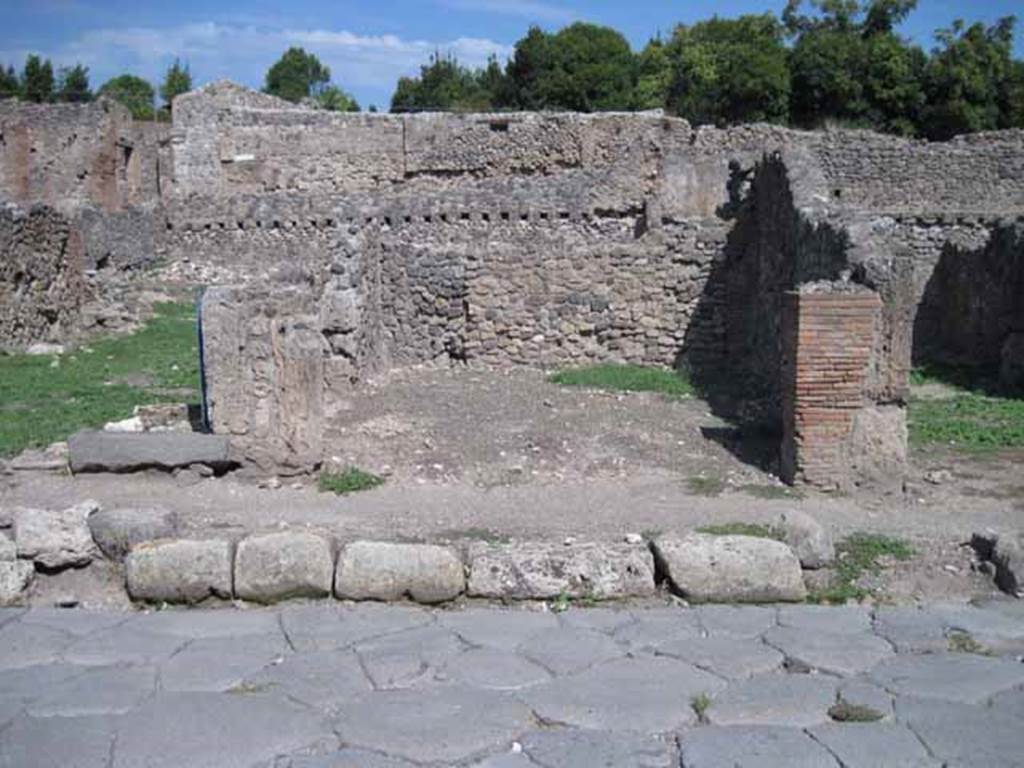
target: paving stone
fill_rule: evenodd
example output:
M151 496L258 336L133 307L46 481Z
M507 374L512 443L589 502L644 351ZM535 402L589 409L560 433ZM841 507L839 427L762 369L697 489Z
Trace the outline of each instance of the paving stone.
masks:
M26 609L19 607L0 607L0 628L1 628L8 623L18 620L26 613Z
M430 604L452 600L465 590L466 581L463 563L453 549L443 546L360 541L346 545L339 555L334 586L336 596L344 599L393 601L407 597L413 601Z
M182 649L159 665L161 689L167 691L225 691L238 685L248 677L277 661L282 661L289 652L283 636L255 635L251 636L203 638L191 641Z
M174 538L177 534L178 523L176 513L163 507L155 506L131 508L101 509L88 516L87 523L94 541L105 556L114 560L122 561L132 547L143 542L164 539Z
M113 717L45 718L22 717L15 720L0 736L0 768L109 768L111 751L114 743L118 720Z
M591 630L611 634L636 620L630 611L620 608L571 608L557 615L558 622L561 626L570 628Z
M10 721L22 713L28 704L47 694L51 689L73 677L82 674L86 668L57 663L16 669L0 670L0 730Z
M26 713L36 717L73 717L122 714L131 710L153 695L156 688L157 675L155 667L118 665L109 667L96 667L85 669L81 673L49 686L44 694L26 706Z
M992 697L989 703L990 708L994 711L1004 715L1015 717L1024 721L1024 689L1015 689L998 694Z
M809 729L810 736L826 747L840 762L843 768L942 768L942 763L932 758L918 739L905 725L893 723L831 723Z
M996 694L1024 683L1024 665L1014 660L990 658L978 655L958 653L912 655L900 655L882 662L869 673L869 679L898 695L974 703L979 703Z
M478 545L470 549L468 592L470 596L498 599L553 599L561 595L573 598L589 598L606 599L654 595L655 591L653 559L649 550L642 545L580 543L570 546L525 543L502 545Z
M416 768L415 764L407 761L360 749L344 749L333 754L317 756L294 757L286 761L275 764L274 768Z
M824 632L836 634L867 632L872 630L872 616L869 608L861 606L782 605L778 609L778 622L780 626L803 630L810 632Z
M785 654L787 667L793 672L821 671L843 676L851 676L870 669L882 660L893 655L892 646L883 639L869 632L857 632L837 634L787 627L778 627L767 632L764 637L765 642Z
M337 723L338 734L346 745L383 752L389 755L423 763L436 762L450 764L478 754L505 748L515 735L527 729L532 724L529 709L505 694L457 686L442 686L411 690L379 691L346 700L339 708Z
M484 689L514 691L543 683L551 680L551 674L538 664L514 653L490 648L476 648L465 652L450 661L441 676L445 679Z
M514 609L510 610L494 609L468 608L464 610L444 612L437 618L440 624L449 628L467 643L474 646L487 647L505 650L513 650L531 635L559 627L559 617L552 613Z
M432 622L432 617L429 612L416 608L367 604L351 607L346 607L328 603L285 608L281 612L281 621L285 632L296 649L300 651L344 648L363 640L409 629Z
M224 435L172 432L151 432L133 433L84 430L68 439L69 459L72 472L132 472L152 468L169 470L199 463L218 470L231 468L229 439Z
M769 602L802 601L807 595L799 561L788 546L774 540L745 536L721 536L693 533L684 536L664 535L654 539L652 545L661 567L673 589L680 594L696 602Z
M29 626L44 626L76 637L80 637L118 626L124 625L134 619L134 614L130 613L93 611L82 609L52 608L46 607L34 607L22 616L21 621Z
M722 693L713 698L706 714L708 721L715 725L762 725L808 727L829 721L828 709L836 702L838 680L821 675L788 674L756 678L731 685Z
M664 733L695 722L696 718L692 705L693 699L702 694L713 695L724 688L724 681L690 665L666 658L639 657L613 660L571 677L557 679L549 683L522 691L516 695L526 703L546 722L596 730L627 731L642 733Z
M46 664L58 661L62 653L75 640L72 636L58 630L43 626L27 624L20 620L3 626L0 630L0 670Z
M278 613L264 609L243 610L231 608L212 610L190 609L172 609L135 614L132 620L132 627L160 634L173 635L184 639L215 638L227 638L262 634L270 636L282 636Z
M355 648L363 666L377 689L407 688L435 682L440 671L466 648L450 630L436 624L359 643Z
M106 666L126 663L133 664L157 664L170 657L187 643L182 638L149 632L130 625L124 626L116 626L79 638L66 648L63 654L64 661L83 665Z
M507 752L488 757L481 761L473 764L469 768L537 768L538 764L530 759L522 753L515 753Z
M637 613L635 621L615 632L613 636L615 640L629 650L635 652L651 652L662 644L676 640L695 639L703 636L703 631L696 613L691 610L673 608L647 610Z
M278 664L271 664L249 676L232 690L242 694L249 692L271 692L319 709L328 710L354 696L370 691L372 687L355 653L351 651L328 650L303 653L287 656Z
M535 662L556 675L566 675L573 674L598 664L624 655L624 649L609 636L587 630L557 628L534 635L522 643L517 650L522 656Z
M780 652L757 639L725 636L700 638L679 638L665 642L655 648L655 653L678 659L719 676L734 680L740 680L781 670L784 658Z
M882 720L891 720L894 715L893 696L880 687L861 678L840 682L838 690L838 699L852 705L870 708L882 715Z
M890 642L899 653L918 653L947 651L949 643L942 618L934 612L930 612L918 606L911 607L905 606L887 607L883 606L876 609L874 625L875 632Z
M23 601L25 597L25 593L35 578L35 568L31 562L22 560L0 560L0 606L10 606L15 605Z
M938 606L933 609L941 620L947 637L953 633L965 633L985 648L994 653L1024 653L1024 617L1013 617L997 611L980 609L972 606Z
M212 596L230 599L232 592L232 555L230 542L221 540L172 540L142 543L134 548L125 559L126 583L129 595L136 600L179 603L195 603Z
M680 736L681 768L808 768L839 768L838 763L826 750L798 728L763 726L695 727Z
M718 605L702 605L693 609L704 634L713 637L729 635L748 638L758 637L777 624L777 607Z
M525 753L534 764L543 768L595 768L599 766L614 766L618 768L673 768L678 764L674 746L654 738L640 735L619 733L615 734L572 729L533 731L522 736L519 740Z
M896 701L897 719L906 723L925 744L932 754L951 768L972 768L979 765L988 768L1019 768L1022 764L1022 731L1020 721L1013 717L979 707L946 701L907 698Z
M326 721L307 709L277 696L260 694L201 693L168 693L151 700L121 719L112 768L182 768L250 768L260 762L268 763L278 755L293 753L312 745L323 744L337 748L337 740Z
M62 510L49 510L20 508L15 511L14 522L14 532L19 558L32 560L42 567L53 570L88 565L97 551L87 524L87 517L100 508L98 503L90 500Z
M330 595L334 569L334 562L330 542L315 534L282 532L247 537L238 543L235 556L234 573L234 591L239 599L268 603L291 598L316 598Z
M795 509L782 512L773 523L773 527L782 532L784 541L793 551L804 568L815 569L824 567L835 559L835 550L832 536L826 528L810 515Z

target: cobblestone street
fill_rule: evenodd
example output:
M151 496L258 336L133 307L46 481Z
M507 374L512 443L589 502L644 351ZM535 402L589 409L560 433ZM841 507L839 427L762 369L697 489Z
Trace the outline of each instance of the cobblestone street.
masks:
M0 614L0 766L15 768L241 767L308 768L435 766L723 767L1024 766L1024 603L1005 600L974 607L936 604L928 607L675 607L573 608L561 613L479 607L445 610L363 604L308 603L272 609L124 613L4 609Z

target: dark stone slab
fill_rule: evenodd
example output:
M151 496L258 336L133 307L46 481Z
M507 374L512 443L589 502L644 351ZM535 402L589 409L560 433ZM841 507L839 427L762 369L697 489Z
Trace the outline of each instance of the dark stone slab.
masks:
M232 465L229 440L226 436L194 433L159 432L139 433L123 433L85 430L69 438L70 465L73 472L105 472L122 473L154 468L168 470L201 463L216 470L228 470Z

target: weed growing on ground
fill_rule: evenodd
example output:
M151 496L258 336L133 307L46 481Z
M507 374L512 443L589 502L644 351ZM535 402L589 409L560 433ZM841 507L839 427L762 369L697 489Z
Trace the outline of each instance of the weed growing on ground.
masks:
M804 498L804 493L797 489L779 485L759 484L745 484L738 487L738 490L760 499L772 500L777 499L800 499Z
M678 398L691 396L694 391L690 381L682 374L673 370L635 365L603 364L566 370L551 375L548 380L552 383L560 385L629 392L655 392Z
M708 525L697 528L697 532L707 534L719 536L732 535L738 535L769 539L780 541L784 540L784 533L779 529L769 525L741 522L731 522L720 524Z
M991 651L973 637L970 633L961 631L952 631L948 637L948 651L956 653L964 653L989 656L987 655L992 655Z
M378 487L385 482L384 478L362 470L356 467L349 467L340 472L322 471L319 476L318 485L320 492L330 492L339 495L345 495Z
M697 717L699 723L703 724L707 724L707 712L711 704L711 699L705 691L691 698L691 707Z
M198 345L194 306L190 303L163 303L155 306L155 316L134 334L100 338L60 356L0 355L0 456L12 456L27 448L44 446L67 437L81 428L99 427L107 422L131 417L134 406L159 402L199 402Z
M725 489L725 483L720 478L698 475L687 478L687 486L691 494L710 497L716 497L722 494Z
M857 723L876 722L884 717L883 713L868 706L852 704L840 697L836 704L829 709L828 713L833 721L845 723Z
M827 588L812 593L807 600L817 603L844 603L850 600L863 600L870 592L857 584L858 580L867 573L879 573L882 568L882 558L889 558L902 561L910 559L915 554L913 548L904 541L883 535L863 533L855 533L843 539L836 544L836 560L834 578Z

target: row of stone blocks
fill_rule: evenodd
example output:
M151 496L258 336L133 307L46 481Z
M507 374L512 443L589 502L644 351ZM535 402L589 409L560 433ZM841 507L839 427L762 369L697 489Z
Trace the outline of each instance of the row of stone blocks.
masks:
M392 601L406 599L433 605L463 596L503 600L568 598L607 600L655 595L658 579L664 577L672 590L698 601L762 602L802 600L806 594L799 560L790 547L780 542L743 536L661 536L650 547L643 543L519 544L473 544L461 554L449 546L361 541L345 544L336 555L331 541L312 532L255 534L239 541L168 539L141 543L132 548L125 559L126 587L132 599L153 602L195 603L211 597L269 603L292 598L336 597L340 599Z

